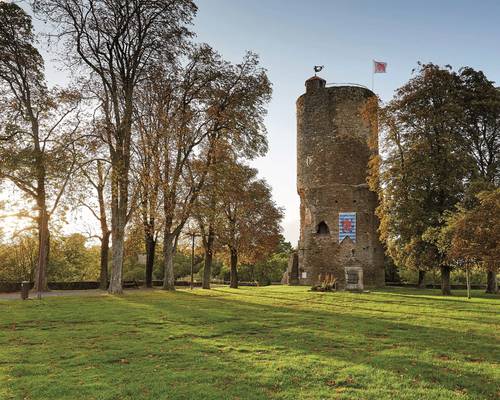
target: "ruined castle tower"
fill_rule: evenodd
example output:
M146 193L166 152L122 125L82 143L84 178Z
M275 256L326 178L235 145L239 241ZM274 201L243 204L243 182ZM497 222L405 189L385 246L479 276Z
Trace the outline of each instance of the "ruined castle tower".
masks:
M367 184L368 162L372 151L369 147L368 140L371 134L369 125L362 115L362 108L375 94L366 88L352 85L326 87L326 81L315 76L306 81L306 93L297 99L297 187L300 198L300 239L298 249L298 268L289 277L289 283L314 285L326 276L336 277L339 288L359 289L384 285L384 253L377 234L378 222L375 212L377 201L376 194L370 191Z

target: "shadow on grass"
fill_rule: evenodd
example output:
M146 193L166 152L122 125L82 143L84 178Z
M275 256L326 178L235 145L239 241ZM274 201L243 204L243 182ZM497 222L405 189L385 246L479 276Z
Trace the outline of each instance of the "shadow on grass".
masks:
M327 386L325 382L332 374L340 378L339 385L352 386L349 390L372 389L377 385L369 374L386 373L391 380L387 387L400 379L423 390L437 385L449 391L463 390L477 398L495 398L493 369L499 357L493 329L491 333L483 327L483 334L469 324L461 330L451 324L445 314L440 321L433 313L432 320L422 313L412 313L421 317L418 322L402 318L404 313L389 308L396 305L371 298L380 308L361 307L355 303L370 301L370 294L343 298L342 304L332 303L336 299L320 294L301 292L302 300L293 298L293 293L282 290L239 290L215 289L211 291L179 291L175 293L159 292L107 298L55 300L40 306L31 306L30 314L6 321L5 328L19 319L18 332L11 332L5 344L21 342L17 350L9 349L9 362L17 363L9 373L13 380L27 375L18 386L30 385L33 398L58 398L57 385L64 378L64 387L84 398L90 389L78 385L80 371L85 371L89 362L99 365L94 376L103 378L98 390L110 390L107 386L125 385L132 394L121 398L134 398L133 393L142 393L141 378L148 379L149 390L169 398L218 399L239 397L243 399L279 397L279 391L287 389L295 394L300 392L304 383ZM48 372L61 370L59 378L52 377L54 387L41 389L30 376L29 363L34 363ZM337 370L357 367L365 368L358 388ZM42 343L46 351L27 358L22 349L34 343ZM413 308L415 296L408 296L412 304L403 298L397 305ZM451 312L455 308L438 306L435 314ZM280 362L288 364L285 368L277 369ZM375 389L383 391L385 387L383 382ZM123 364L122 359L131 359L131 364ZM432 304L433 298L421 303ZM263 385L256 389L255 382ZM157 370L156 364L165 366ZM288 388L280 386L285 381ZM114 398L112 392L106 398Z
M485 305L485 310L478 310L477 308L486 303L473 303L465 304L468 308L458 310L453 304L446 307L441 306L437 313L435 305L429 303L435 299L428 297L424 297L422 301L416 302L389 301L379 300L375 299L368 294L355 294L356 297L341 298L332 296L339 293L321 293L322 299L332 300L330 302L320 301L314 301L309 298L305 301L290 297L275 295L260 294L260 298L265 298L273 300L285 301L290 305L309 305L314 304L324 306L340 307L375 313L385 313L399 315L406 317L410 316L419 317L427 317L438 318L442 320L451 320L478 323L494 323L493 318L475 318L453 317L446 313L447 310L460 311L464 311L476 314L483 314L490 317L492 314L491 310L487 310L488 305ZM392 305L396 305L402 308L413 309L418 308L419 312L397 311L393 308L369 307L364 307L359 304L366 303L370 306L372 302L385 306ZM246 292L234 292L222 291L227 295L245 296L251 298L255 296ZM309 292L310 297L319 296L313 292ZM432 312L423 312L424 306ZM415 297L410 296L413 301ZM377 294L383 294L383 291ZM219 289L212 289L216 291Z
M296 309L287 304L272 306L258 302L259 297L253 296L257 302L243 301L232 295L245 296L245 293L223 292L229 296L204 297L197 294L186 292L177 293L176 298L190 298L186 304L169 303L170 311L177 312L196 303L202 307L191 311L191 315L182 322L192 326L206 326L216 330L217 334L211 336L200 332L191 338L232 337L238 345L284 347L287 352L306 355L314 354L322 358L340 360L348 364L366 365L376 370L384 370L396 376L403 374L410 381L424 381L432 385L439 384L451 391L465 389L468 393L479 397L487 395L492 398L496 395L492 386L492 375L477 368L464 368L464 363L468 363L473 352L476 356L471 363L487 363L494 366L498 359L498 347L493 336L458 331L441 327L421 326L401 321L381 320L373 316L351 315L347 312L337 313L338 310ZM214 308L214 303L219 303L215 309L225 310L215 327L210 315L203 313ZM395 349L408 351L408 355L387 354ZM370 344L373 350L367 354L364 349L365 344ZM128 298L129 303L141 302L140 299ZM151 304L152 308L162 309L162 304ZM423 352L432 362L419 357ZM457 370L456 363L462 363ZM288 297L280 300L291 301ZM320 303L327 306L332 304Z
M445 302L458 302L463 303L463 301L492 299L493 300L500 300L500 294L492 294L481 291L475 290L472 292L471 299L467 299L466 292L462 290L452 291L452 296L444 296L436 289L433 290L429 289L412 289L410 293L402 293L398 289L386 287L387 288L374 290L373 293L386 294L391 296L409 298L430 299ZM480 303L475 303L473 304L486 305L498 305L498 303L493 303L481 301Z

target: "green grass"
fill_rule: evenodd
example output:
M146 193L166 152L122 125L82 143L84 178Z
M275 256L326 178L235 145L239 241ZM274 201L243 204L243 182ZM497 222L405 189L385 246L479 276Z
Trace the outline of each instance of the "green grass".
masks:
M431 290L387 289L366 294L308 292L307 288L272 286L260 288L200 290L169 293L158 291L129 292L123 296L48 298L42 301L0 301L0 399L297 399L498 399L500 395L500 355L499 346L500 298L475 292L473 300L457 297L446 298Z

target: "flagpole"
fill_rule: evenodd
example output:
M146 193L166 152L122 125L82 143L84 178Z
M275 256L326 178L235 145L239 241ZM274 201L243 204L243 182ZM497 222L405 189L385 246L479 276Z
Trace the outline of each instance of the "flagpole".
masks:
M373 60L372 80L372 92L374 92L374 77L376 73L386 73L386 69L387 63L385 62L381 62Z
M375 67L375 62L373 59L372 62L373 60L372 65L372 92L374 92L374 83Z

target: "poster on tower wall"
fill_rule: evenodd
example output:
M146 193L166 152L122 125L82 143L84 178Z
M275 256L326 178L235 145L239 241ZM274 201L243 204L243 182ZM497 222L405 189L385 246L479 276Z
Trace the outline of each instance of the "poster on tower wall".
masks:
M340 212L339 215L339 243L343 241L348 236L353 242L356 242L356 212Z

